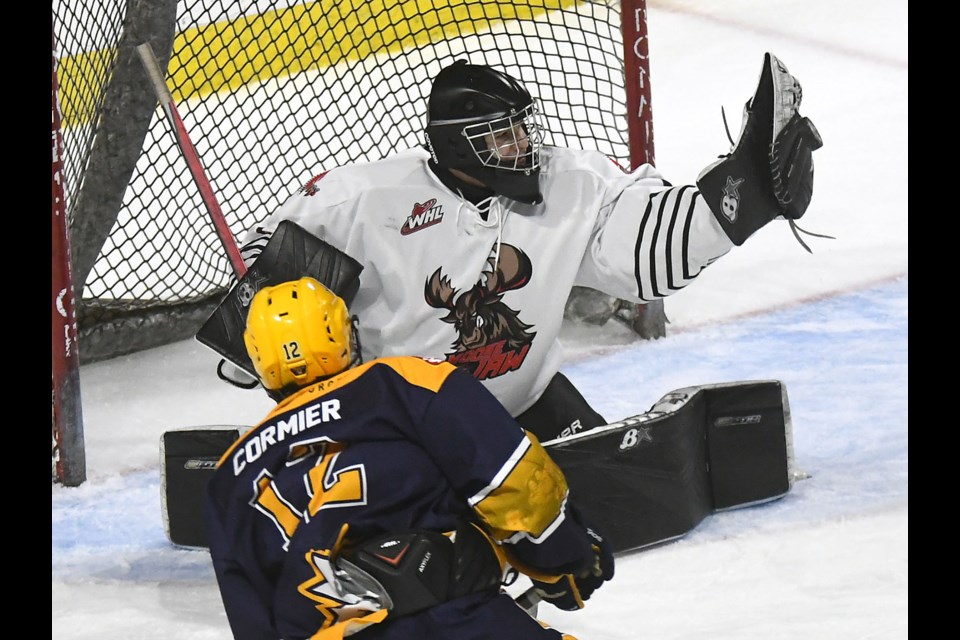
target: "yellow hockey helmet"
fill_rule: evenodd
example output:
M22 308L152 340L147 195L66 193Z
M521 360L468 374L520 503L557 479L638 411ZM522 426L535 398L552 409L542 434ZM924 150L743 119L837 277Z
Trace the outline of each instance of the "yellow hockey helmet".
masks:
M262 384L268 390L278 390L291 385L299 387L309 384L320 378L332 376L350 367L353 361L353 326L344 301L314 278L304 277L297 280L263 288L253 298L249 308L244 338L246 349Z

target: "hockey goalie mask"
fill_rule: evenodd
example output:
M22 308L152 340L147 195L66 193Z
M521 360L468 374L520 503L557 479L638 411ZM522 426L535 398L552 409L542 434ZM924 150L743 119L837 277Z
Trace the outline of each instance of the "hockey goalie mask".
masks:
M481 181L498 194L526 203L536 204L542 200L539 185L540 160L543 138L539 104L518 81L487 66L471 65L461 59L443 70L435 77L430 97L426 138L433 159L440 167L458 169Z
M305 276L301 279L261 289L252 299L248 313L244 340L248 355L264 388L271 391L287 388L299 388L320 379L334 375L350 367L354 361L354 327L344 301L315 279Z

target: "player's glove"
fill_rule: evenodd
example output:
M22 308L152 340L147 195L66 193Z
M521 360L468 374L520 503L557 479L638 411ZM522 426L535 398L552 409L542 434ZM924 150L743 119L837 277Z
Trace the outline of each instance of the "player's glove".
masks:
M774 140L770 156L770 168L774 195L781 208L781 216L792 220L799 219L805 212L812 197L813 183L813 168L812 151L822 146L822 140L812 122L807 118L795 113Z
M741 245L747 238L774 218L781 217L794 221L804 214L810 202L813 186L812 152L824 144L810 118L801 117L798 111L802 98L802 87L778 58L766 52L759 82L754 95L746 104L740 136L731 153L714 162L702 171L696 182L702 195L727 235L735 245Z
M572 611L583 608L584 604L603 583L613 577L615 566L611 543L595 527L585 522L580 514L575 514L591 541L593 557L586 567L574 573L562 574L558 576L531 578L532 583L543 600L563 610ZM573 512L568 505L568 513Z

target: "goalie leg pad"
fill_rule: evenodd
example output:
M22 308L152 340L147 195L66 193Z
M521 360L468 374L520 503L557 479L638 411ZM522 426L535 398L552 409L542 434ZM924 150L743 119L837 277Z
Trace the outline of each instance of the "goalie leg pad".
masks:
M802 98L802 88L778 58L767 52L755 94L745 105L742 130L732 152L706 167L698 177L697 185L709 207L732 242L739 246L756 231L778 216L796 220L804 214L812 196L813 176L812 152L822 146L822 139L811 121L800 116L798 111Z

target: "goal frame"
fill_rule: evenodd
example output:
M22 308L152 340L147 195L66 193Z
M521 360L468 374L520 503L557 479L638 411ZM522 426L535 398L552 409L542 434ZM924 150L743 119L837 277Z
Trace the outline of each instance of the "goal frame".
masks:
M125 300L88 297L89 277L99 252L112 244L106 236L117 221L117 208L123 207L123 185L107 185L104 175L128 175L151 142L144 138L157 104L146 99L139 60L130 60L135 46L150 41L163 67L172 75L174 66L167 68L176 35L177 0L111 5L111 10L127 14L110 16L118 32L100 42L103 49L72 63L69 74L60 77L72 79L78 64L85 64L84 73L102 75L105 84L98 88L88 83L103 101L84 117L97 125L88 138L94 143L78 163L71 153L73 139L68 139L65 153L62 126L71 127L77 114L76 85L58 87L58 62L57 21L68 11L67 0L59 0L54 4L53 55L53 192L52 367L54 480L73 486L87 479L79 382L79 365L158 346L191 336L216 305L225 288L183 301L165 333L155 322L157 305L149 304L131 311L117 309ZM594 4L618 8L621 34L610 41L611 52L619 39L622 51L626 133L630 169L654 162L653 124L646 0L596 0ZM118 130L116 119L136 120L137 125ZM196 139L204 146L202 126ZM93 313L103 318L94 327ZM216 171L210 180L216 190ZM73 41L63 32L69 46Z
M69 230L64 196L63 145L61 130L61 116L58 99L57 50L55 34L52 35L52 301L52 479L67 486L78 486L86 480L86 465L79 377L79 350L75 307L75 297L71 271Z

